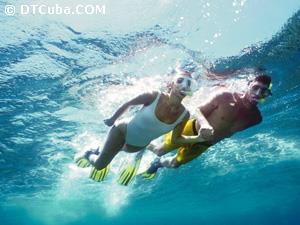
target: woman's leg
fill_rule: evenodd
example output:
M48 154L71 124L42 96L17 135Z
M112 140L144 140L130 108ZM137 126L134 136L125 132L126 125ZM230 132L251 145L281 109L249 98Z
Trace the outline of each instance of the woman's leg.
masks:
M164 140L163 143L157 145L150 143L147 147L147 149L151 151L159 157L164 155L176 149L181 147L182 146L177 144L173 144L171 141L172 133L171 131L164 136Z
M125 142L126 126L125 122L112 127L105 142L104 146L100 154L101 155L90 155L89 159L92 163L96 169L100 170L106 167L123 147Z
M164 155L169 152L165 149L164 144L159 145L155 145L151 143L147 146L147 149L151 151L159 157Z

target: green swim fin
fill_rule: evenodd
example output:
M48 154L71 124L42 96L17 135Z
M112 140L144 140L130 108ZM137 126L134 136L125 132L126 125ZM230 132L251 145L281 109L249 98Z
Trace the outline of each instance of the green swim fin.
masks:
M122 171L120 176L118 180L118 183L121 185L127 186L128 185L132 182L135 177L140 165L141 159L137 159L139 160L135 160L132 164L130 164Z
M109 171L110 165L109 165L104 168L100 170L97 170L94 166L92 169L90 174L90 178L97 182L100 182L104 180L107 175Z
M141 174L140 174L144 179L148 179L149 180L154 178L155 177L158 170L158 169L162 167L162 165L160 161L160 158L156 158L151 164L149 168L146 170L148 171L146 171Z
M147 171L145 172L140 174L140 176L141 176L145 179L149 180L153 179L156 175L156 171L155 173L148 173Z
M78 167L85 168L90 166L91 164L88 159L84 158L86 157L81 157L77 159L76 158L75 163L76 163Z

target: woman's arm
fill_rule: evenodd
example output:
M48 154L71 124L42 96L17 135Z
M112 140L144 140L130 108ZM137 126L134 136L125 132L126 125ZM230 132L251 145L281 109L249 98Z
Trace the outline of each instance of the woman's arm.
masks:
M139 95L131 100L125 103L120 107L117 110L113 115L113 116L109 118L104 120L104 123L108 126L112 126L117 119L131 106L136 105L148 105L152 103L156 97L158 93L159 92L154 92L150 93L146 93Z
M188 112L186 116L185 116L183 121L176 126L172 132L171 142L175 144L191 144L200 142L204 142L205 140L201 137L199 135L189 136L182 135L182 133L187 122L188 122L190 115Z

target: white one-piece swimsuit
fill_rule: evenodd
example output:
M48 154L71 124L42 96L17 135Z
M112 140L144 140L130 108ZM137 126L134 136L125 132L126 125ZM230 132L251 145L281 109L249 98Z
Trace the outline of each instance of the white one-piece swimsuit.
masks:
M165 123L161 121L157 118L155 114L155 110L159 100L161 93L158 93L156 99L149 105L142 108L135 116L131 118L127 125L126 139L125 142L130 145L142 147L147 146L151 141L172 130L183 120L188 110L184 110L184 111L174 123L170 124Z

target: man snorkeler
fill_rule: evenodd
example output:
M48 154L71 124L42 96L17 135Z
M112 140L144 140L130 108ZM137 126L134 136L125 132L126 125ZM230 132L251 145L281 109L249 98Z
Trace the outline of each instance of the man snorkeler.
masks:
M210 147L223 139L231 136L235 133L241 131L258 124L263 120L257 104L271 95L271 77L265 74L260 73L260 74L250 81L249 81L247 90L244 94L240 93L225 91L218 91L212 94L212 98L198 108L198 112L194 119L189 119L181 135L191 137L198 136L204 126L207 130L213 130L212 135L206 132L201 134L206 141L190 144L174 143L172 138L174 131L165 135L164 142L161 146L149 145L149 150L153 151L156 155L161 156L168 153L173 150L178 149L177 155L162 159L158 158L153 161L147 171L142 174L143 178L150 179L154 177L158 169L163 167L170 168L176 168L191 161L199 156Z

